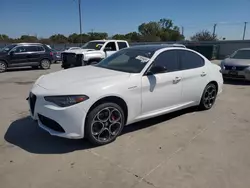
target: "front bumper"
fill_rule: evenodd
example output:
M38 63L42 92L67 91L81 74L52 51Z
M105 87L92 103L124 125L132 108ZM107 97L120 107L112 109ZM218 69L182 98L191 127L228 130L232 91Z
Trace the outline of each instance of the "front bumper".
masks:
M86 114L81 105L83 104L78 104L68 107L58 107L52 103L48 102L44 99L44 89L38 86L37 86L30 91L37 99L32 101L31 97L28 98L29 105L30 109L30 114L33 120L37 120L39 127L50 133L51 135L73 139L78 139L84 137L84 126Z
M245 80L246 80L250 81L250 70L247 69L242 71L235 71L236 74L231 74L231 70L227 70L223 69L221 71L223 75L224 78L232 79Z

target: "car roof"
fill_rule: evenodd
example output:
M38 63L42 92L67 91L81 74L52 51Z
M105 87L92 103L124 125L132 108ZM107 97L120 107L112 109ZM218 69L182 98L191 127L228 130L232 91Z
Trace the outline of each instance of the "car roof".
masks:
M174 48L174 47L178 48L182 47L180 48L187 48L183 45L181 44L159 44L155 45L138 45L130 47L130 48L135 49L142 50L155 51L166 48Z
M88 41L91 42L128 42L124 40L90 40L92 41Z
M39 43L12 43L15 45L43 45L45 44Z

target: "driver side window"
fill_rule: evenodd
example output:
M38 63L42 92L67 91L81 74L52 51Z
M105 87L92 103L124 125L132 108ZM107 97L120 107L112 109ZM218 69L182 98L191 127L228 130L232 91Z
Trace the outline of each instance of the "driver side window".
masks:
M172 72L181 70L180 69L180 67L178 59L177 52L176 50L169 50L165 51L159 54L154 61L153 66L151 67L157 66L161 67L165 67L167 71L168 72Z
M107 43L105 47L105 51L117 51L115 42L111 42Z

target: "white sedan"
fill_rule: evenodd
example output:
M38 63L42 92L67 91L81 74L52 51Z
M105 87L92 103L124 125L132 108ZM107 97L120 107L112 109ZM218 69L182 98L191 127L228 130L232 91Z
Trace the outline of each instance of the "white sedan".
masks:
M74 68L57 72L42 76L36 81L31 90L28 99L32 118L38 121L38 125L52 135L63 137L76 139L86 137L94 144L101 145L109 143L115 140L117 136L121 133L124 126L135 122L193 106L197 106L201 109L206 110L211 108L215 102L217 94L222 91L223 80L220 67L212 63L200 54L192 50L180 47L161 45L146 45L127 48L119 51L95 65Z

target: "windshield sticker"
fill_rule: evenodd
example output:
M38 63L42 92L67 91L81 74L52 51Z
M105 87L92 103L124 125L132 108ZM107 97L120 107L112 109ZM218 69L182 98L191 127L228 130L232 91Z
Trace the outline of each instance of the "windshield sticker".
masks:
M150 59L146 57L138 55L135 59L139 60L143 63L147 63Z

